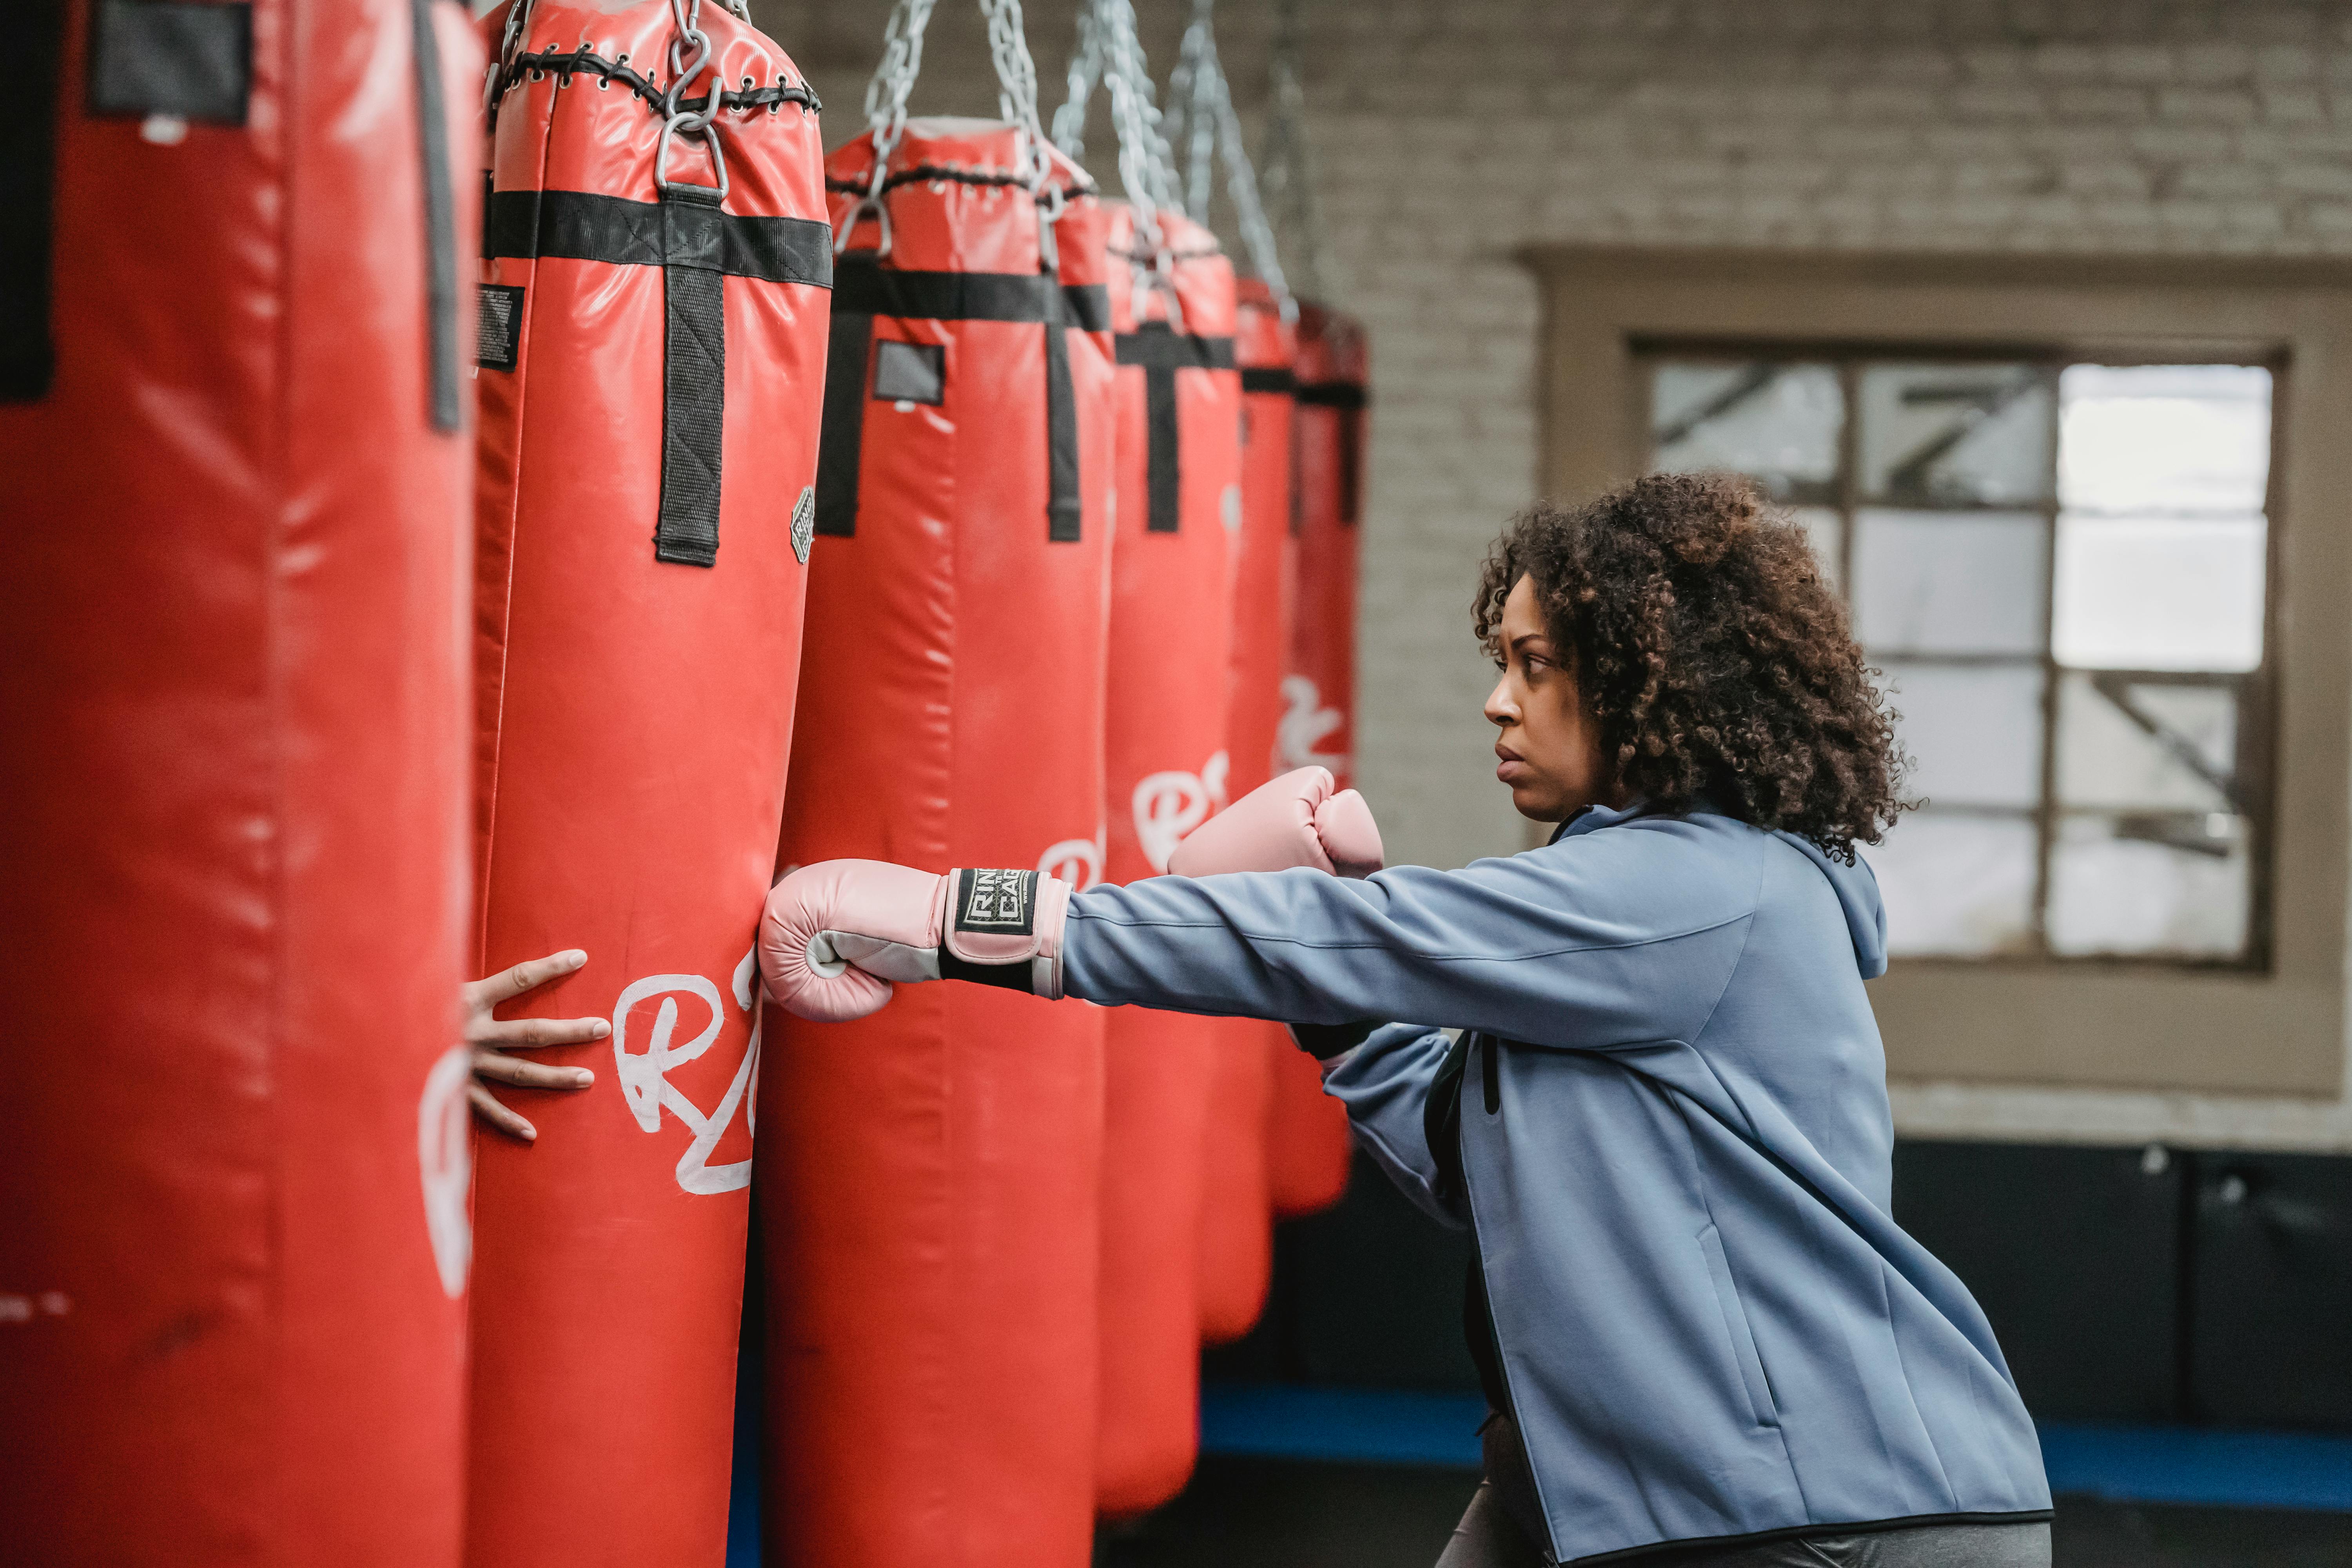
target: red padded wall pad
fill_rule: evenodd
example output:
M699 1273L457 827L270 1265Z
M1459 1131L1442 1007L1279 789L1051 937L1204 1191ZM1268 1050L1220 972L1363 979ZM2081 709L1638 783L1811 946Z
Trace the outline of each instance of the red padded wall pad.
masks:
M1271 778L1293 620L1297 550L1291 531L1294 331L1265 282L1246 278L1238 283L1237 357L1243 386L1242 527L1237 539L1228 794L1235 801ZM1246 1333L1263 1308L1271 1271L1271 1227L1267 1164L1274 1077L1279 1057L1297 1053L1285 1026L1263 1020L1223 1020L1207 1131L1201 1261L1202 1333L1210 1343L1226 1342Z
M588 965L514 1011L611 1018L611 1040L539 1055L597 1069L593 1089L528 1099L538 1143L480 1136L467 1557L480 1567L719 1563L723 1552L761 1012L751 940L771 874L784 784L814 500L831 260L817 120L802 77L775 44L712 3L699 8L727 95L715 123L730 185L723 204L655 183L660 116L635 72L667 68L669 5L541 2L498 81L487 226L478 595L483 970L577 945ZM705 149L680 135L669 153L674 181L710 181Z
M1240 378L1234 367L1235 295L1232 269L1204 229L1166 212L1160 218L1171 251L1181 331L1168 321L1165 297L1152 290L1139 303L1122 261L1109 292L1118 343L1117 539L1114 548L1108 727L1108 879L1123 883L1161 873L1173 844L1226 799L1234 540L1241 529ZM1173 1497L1189 1475L1196 1446L1202 1163L1221 1021L1125 1007L1109 1013L1107 1027L1098 1505L1107 1515L1136 1513ZM1120 258L1132 247L1129 209L1114 205L1109 248Z
M1302 304L1298 320L1295 437L1298 587L1289 675L1283 683L1286 707L1279 728L1280 763L1286 768L1319 763L1330 769L1343 787L1353 783L1356 615L1369 358L1363 328L1354 319L1313 304ZM1269 1172L1275 1213L1285 1217L1315 1212L1337 1201L1346 1186L1352 1148L1344 1110L1322 1092L1318 1064L1302 1052L1291 1051L1277 1060Z
M1014 128L993 121L913 120L893 156L890 182L891 248L877 259L878 225L860 223L838 262L820 499L794 759L781 853L786 864L858 856L927 867L1034 866L1086 885L1101 868L1104 660L1110 554L1111 357L1103 213L1074 164L1054 161L1067 203L1054 228L1058 271L1045 264L1036 200L1017 184ZM880 1014L845 1025L774 1018L758 1163L769 1333L762 1517L769 1562L803 1568L1081 1568L1091 1542L1097 1236L1104 1012L976 985L904 986ZM845 218L870 180L871 139L858 137L828 161L836 214Z
M462 10L402 0L264 0L227 8L37 7L49 57L11 55L26 122L0 153L33 187L5 220L50 282L52 304L0 328L40 334L48 353L0 353L0 465L13 498L0 544L0 977L10 999L0 1084L10 1111L0 1171L0 1558L29 1565L454 1565L459 1553L466 1258L465 1056L453 1048L466 927L466 575L471 447L458 291L479 200L469 137L480 58Z

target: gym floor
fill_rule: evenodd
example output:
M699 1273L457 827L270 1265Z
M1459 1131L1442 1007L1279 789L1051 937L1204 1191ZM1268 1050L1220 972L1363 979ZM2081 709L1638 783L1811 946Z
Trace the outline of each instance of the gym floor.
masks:
M1227 1455L1205 1455L1187 1492L1158 1513L1105 1534L1097 1568L1430 1568L1475 1484L1472 1475L1457 1468L1322 1463ZM2059 1498L2054 1528L2054 1568L2344 1568L2352 1563L2352 1512L2125 1503L2078 1494Z

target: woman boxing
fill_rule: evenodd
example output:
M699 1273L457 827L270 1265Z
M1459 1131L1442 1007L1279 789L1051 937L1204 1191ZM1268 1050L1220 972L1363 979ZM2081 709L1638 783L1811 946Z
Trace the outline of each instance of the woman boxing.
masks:
M1315 812L1328 779L1292 774L1230 809L1211 862L1270 868L1073 891L1034 872L959 870L945 877L872 861L830 861L797 870L771 893L761 944L771 994L805 1018L851 1018L884 1005L894 983L950 978L1116 1005L1286 1020L1349 1111L1359 1141L1413 1201L1476 1241L1465 1322L1486 1392L1486 1473L1442 1567L1610 1561L1697 1564L2047 1565L2049 1499L2035 1434L1981 1312L1959 1282L1889 1218L1892 1131L1881 1045L1863 983L1885 968L1884 912L1856 843L1875 843L1902 805L1891 720L1801 532L1737 479L1659 476L1569 511L1541 506L1517 518L1486 561L1473 626L1502 673L1486 704L1503 781L1523 816L1559 825L1546 847L1448 872L1405 866L1354 880L1328 871L1363 852L1319 838Z

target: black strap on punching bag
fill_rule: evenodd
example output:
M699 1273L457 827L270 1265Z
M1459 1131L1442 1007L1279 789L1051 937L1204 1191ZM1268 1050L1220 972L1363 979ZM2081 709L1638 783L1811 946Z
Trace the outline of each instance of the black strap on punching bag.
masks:
M32 401L47 395L54 370L51 312L55 146L64 5L34 3L0 7L0 57L15 61L22 89L17 110L0 117L0 211L13 216L0 229L0 402Z
M655 540L657 561L712 566L718 552L723 440L725 356L722 192L696 185L667 186L659 205L663 226L665 307L664 406L659 508Z
M992 273L905 270L885 267L869 252L852 252L837 258L817 485L815 533L853 538L858 502L864 405L871 399L899 401L909 389L887 382L875 358L874 319L1039 323L1046 329L1047 537L1056 543L1079 540L1081 508L1076 397L1068 357L1066 331L1108 331L1111 321L1106 286L1062 284L1055 273ZM885 339L883 349L901 346Z
M655 537L657 560L713 566L718 548L724 366L723 279L730 277L831 288L834 279L831 231L824 222L793 217L741 216L725 213L713 188L674 184L659 203L571 191L492 191L486 203L483 253L489 258L557 258L664 268L666 331L661 500ZM500 320L512 320L515 307L506 304Z
M433 21L434 0L411 0L413 57L419 129L424 212L428 415L433 428L446 433L458 430L461 421L461 367L458 355L457 267L455 203L438 42Z
M1147 531L1179 532L1181 456L1176 374L1181 370L1233 370L1235 366L1234 338L1176 333L1166 321L1145 321L1134 331L1117 338L1117 362L1121 366L1142 366L1146 382L1148 437L1147 465L1149 504Z
M1334 409L1338 421L1340 479L1339 522L1342 527L1352 527L1360 521L1361 501L1362 433L1368 400L1368 390L1361 383L1339 381L1297 384L1296 399L1302 405Z

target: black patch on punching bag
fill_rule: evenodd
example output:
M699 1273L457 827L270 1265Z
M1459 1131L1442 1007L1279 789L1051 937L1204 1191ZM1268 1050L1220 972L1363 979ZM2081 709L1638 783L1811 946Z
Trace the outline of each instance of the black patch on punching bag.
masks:
M944 345L908 342L898 340L882 340L875 343L871 396L873 400L937 405L944 403Z
M14 63L21 87L16 110L0 117L0 211L11 215L0 226L0 402L32 401L47 395L54 370L51 312L57 102L64 6L49 4L0 5L0 56Z
M252 16L249 4L188 4L174 0L100 0L93 11L87 103L92 116L144 116L161 114L229 125L246 124L251 86Z

